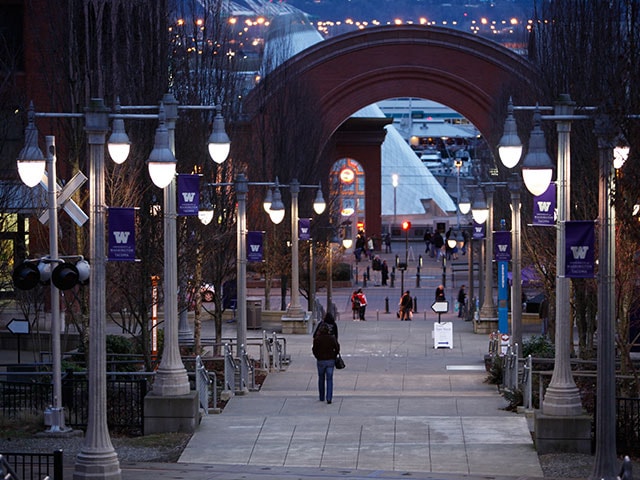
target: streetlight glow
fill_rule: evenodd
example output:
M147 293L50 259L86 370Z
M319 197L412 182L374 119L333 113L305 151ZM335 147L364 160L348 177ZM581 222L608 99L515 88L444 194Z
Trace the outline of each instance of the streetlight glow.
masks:
M517 133L517 128L515 119L513 113L513 105L511 97L508 103L508 114L505 122L504 133L499 142L498 147L499 155L502 162L505 167L510 169L515 167L518 163L521 157L523 148L522 143Z
M534 126L530 136L529 146L529 150L523 161L522 170L522 174L525 185L531 194L538 196L544 193L548 188L552 178L553 168L553 164L546 150L546 143L544 133L541 128L541 115L537 105L534 114Z
M160 188L164 188L170 184L175 175L177 162L175 157L170 148L168 130L165 124L165 115L164 108L161 103L159 116L160 118L160 123L156 130L154 147L150 154L147 162L150 176L154 184Z
M222 164L228 156L230 149L230 140L225 130L224 120L221 114L221 107L218 105L216 114L214 118L212 132L208 141L208 150L211 157L215 163Z
M25 145L18 155L17 162L18 173L23 183L31 188L35 187L42 179L45 171L46 163L44 156L38 145L38 131L35 125L35 114L32 102L29 107L28 118L28 124L25 130Z

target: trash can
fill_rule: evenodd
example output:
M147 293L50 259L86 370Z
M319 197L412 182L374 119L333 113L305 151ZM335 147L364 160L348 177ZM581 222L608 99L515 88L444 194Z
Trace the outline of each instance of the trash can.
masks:
M262 327L261 322L261 311L262 303L260 298L247 298L247 329L259 329Z

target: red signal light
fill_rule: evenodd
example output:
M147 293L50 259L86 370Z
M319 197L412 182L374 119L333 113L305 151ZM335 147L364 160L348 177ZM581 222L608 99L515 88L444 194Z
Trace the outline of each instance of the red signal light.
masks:
M411 222L409 221L403 221L402 224L402 230L405 231L409 230L411 227Z

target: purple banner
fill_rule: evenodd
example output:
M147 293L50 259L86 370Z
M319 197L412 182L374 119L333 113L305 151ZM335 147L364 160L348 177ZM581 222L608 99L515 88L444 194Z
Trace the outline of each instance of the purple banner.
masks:
M544 193L538 196L534 197L533 206L533 226L544 226L555 225L556 221L555 215L556 205L556 184L552 182Z
M180 216L197 216L199 209L199 190L200 176L193 174L179 174L177 179L178 195L177 214Z
M495 261L511 261L511 231L498 231L494 233L494 257Z
M248 231L247 234L247 262L263 262L263 232L259 231Z
M595 226L593 221L567 221L565 224L566 240L565 251L566 258L565 271L565 277L570 278L594 278L595 249Z
M299 218L298 221L299 236L299 240L311 240L310 231L310 223L311 219L307 218Z
M483 239L485 238L486 234L485 235L486 229L486 222L480 224L473 221L473 230L472 239L476 240Z
M108 212L108 261L135 261L135 208L121 208L109 207Z

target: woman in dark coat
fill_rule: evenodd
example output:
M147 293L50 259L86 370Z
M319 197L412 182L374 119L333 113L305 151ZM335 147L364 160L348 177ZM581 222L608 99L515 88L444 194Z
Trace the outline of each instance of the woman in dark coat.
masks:
M340 346L335 336L331 334L329 325L322 321L313 340L312 352L317 361L319 397L320 401L325 401L325 397L328 404L332 404L333 388L333 374L335 366L335 360L340 351Z

